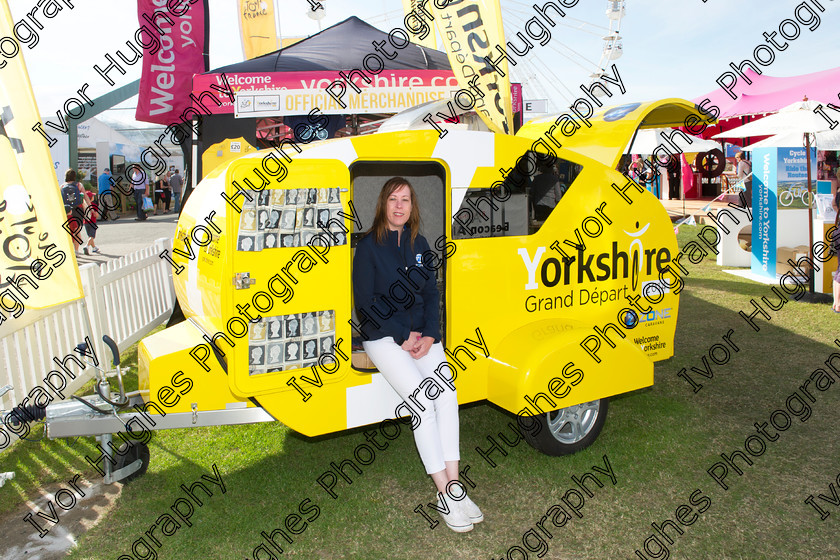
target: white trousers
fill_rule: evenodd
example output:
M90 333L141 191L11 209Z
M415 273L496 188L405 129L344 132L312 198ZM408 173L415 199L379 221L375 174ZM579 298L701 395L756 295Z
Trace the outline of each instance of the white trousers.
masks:
M389 336L378 340L362 342L365 351L379 371L412 411L412 422L416 446L427 473L431 474L445 470L445 461L456 461L460 460L458 405L456 391L440 377L451 378L441 342L433 344L427 354L419 359L415 359Z

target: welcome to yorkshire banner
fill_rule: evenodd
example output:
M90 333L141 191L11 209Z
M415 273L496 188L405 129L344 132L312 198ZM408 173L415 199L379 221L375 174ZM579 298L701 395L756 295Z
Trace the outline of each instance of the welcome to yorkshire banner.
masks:
M402 0L405 15L415 14L422 13L423 8L420 5L421 3L426 4L426 3L433 4L428 0ZM424 39L417 36L412 37L412 42L421 46L436 50L436 42L434 30L432 28Z
M193 75L207 71L209 62L208 46L209 38L209 13L206 0L180 0L180 4L171 0L138 0L138 19L141 26L145 25L160 34L160 48L154 52L150 50L144 53L137 108L135 115L136 120L167 125L178 120L183 113L192 103L191 97Z
M502 55L495 47L505 45L503 25L499 0L449 0L444 8L437 8L437 2L426 4L433 12L438 30L447 52L449 61L461 87L474 93L477 99L475 109L478 114L494 132L513 134L512 111L508 63L506 59L497 65L502 71L498 72L483 59L487 56L496 61ZM474 87L469 83L477 76Z
M32 129L40 118L22 53L10 60L0 71L0 216L0 305L4 311L0 316L0 325L8 318L6 312L13 317L19 316L25 308L43 308L74 300L84 296L70 235L62 227L66 218L50 152L44 137ZM0 0L0 37L12 37L14 24L7 0Z
M239 9L240 27L245 59L248 60L276 50L280 48L278 41L275 23L275 13L274 0L238 0Z

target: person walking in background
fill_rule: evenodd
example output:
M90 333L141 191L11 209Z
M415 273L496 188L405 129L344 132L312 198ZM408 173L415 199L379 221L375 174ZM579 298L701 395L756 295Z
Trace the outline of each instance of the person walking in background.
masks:
M111 176L109 168L105 168L102 175L98 176L97 185L98 194L101 204L101 211L100 215L104 221L107 221L109 213L108 208L115 206L116 197L114 195L111 190ZM112 220L116 220L118 216L115 214Z
M752 167L750 162L746 160L743 151L736 152L736 177L738 181L744 181L746 191L745 192L746 200L748 205L752 205Z
M831 188L832 204L835 211L840 211L840 190L840 164L835 156L831 151L826 159L825 164L828 169L828 177L831 184Z
M96 193L89 191L85 191L86 199L90 209L85 211L84 216L84 226L88 239L86 245L82 248L82 252L86 255L90 253L99 253L100 249L95 244L95 239L97 227L96 223L100 208L96 198Z
M840 211L835 210L835 227L832 236L833 246L838 263L837 268L833 274L833 304L832 308L835 313L840 313ZM840 191L839 189L834 198L835 208L840 207Z
M172 193L171 188L171 172L168 170L162 179L163 196L164 204L164 214L169 213L170 209L170 205Z
M154 208L153 215L157 215L159 210L163 211L162 207L162 203L164 199L164 188L163 190L164 176L162 175L156 175L155 179L153 183L154 194L153 199Z
M145 221L147 218L143 209L143 200L144 196L147 196L148 189L147 184L147 179L143 173L143 172L136 168L132 170L132 174L130 180L134 189L134 198L136 206L136 210L137 216L134 221Z
M61 195L64 203L66 215L66 220L65 225L70 225L70 230L74 230L76 225L79 229L70 235L74 245L74 251L78 257L79 253L80 239L78 233L85 218L85 211L88 206L84 193L83 188L77 180L77 175L74 169L68 169L65 173L65 182L60 189Z
M180 174L178 169L176 168L173 175L171 176L169 181L171 190L175 200L174 211L176 213L180 213L181 193L182 192L183 180Z

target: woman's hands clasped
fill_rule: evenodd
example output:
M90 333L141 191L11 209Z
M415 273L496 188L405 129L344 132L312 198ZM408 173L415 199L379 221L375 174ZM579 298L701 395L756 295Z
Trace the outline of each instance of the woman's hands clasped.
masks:
M434 340L432 337L424 336L417 332L411 332L409 338L401 344L402 349L410 353L414 359L419 359L426 355L433 344Z

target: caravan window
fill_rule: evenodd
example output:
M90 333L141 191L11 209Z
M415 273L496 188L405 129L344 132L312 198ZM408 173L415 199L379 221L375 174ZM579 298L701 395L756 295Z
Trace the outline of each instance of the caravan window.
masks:
M538 232L581 172L583 166L549 155L528 151L519 160L511 172L502 180L489 187L467 189L466 193L459 189L453 189L453 206L459 209L453 214L453 239L463 239L528 235Z

